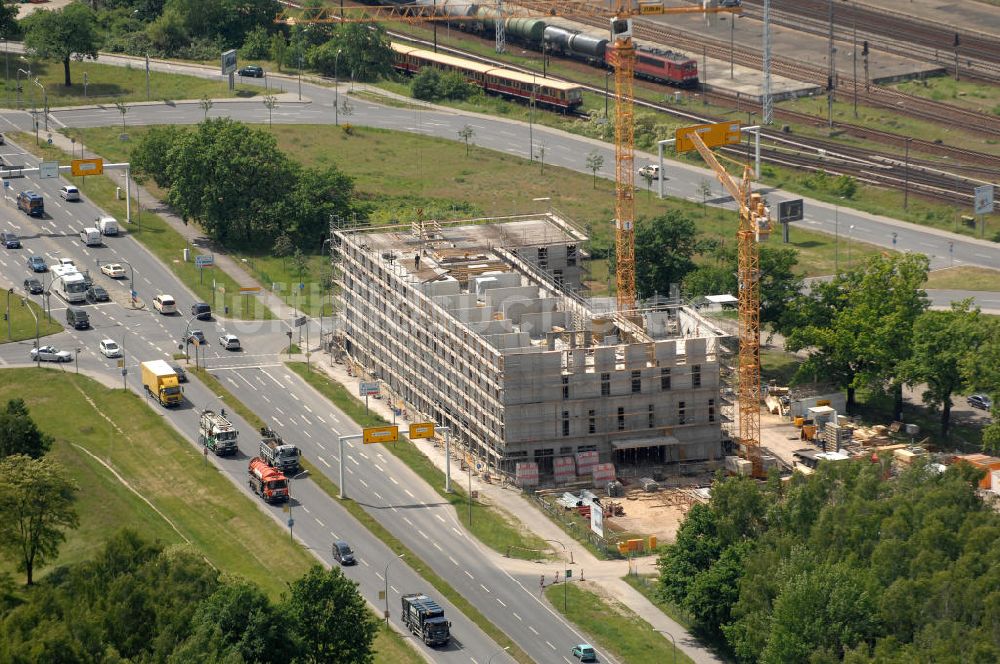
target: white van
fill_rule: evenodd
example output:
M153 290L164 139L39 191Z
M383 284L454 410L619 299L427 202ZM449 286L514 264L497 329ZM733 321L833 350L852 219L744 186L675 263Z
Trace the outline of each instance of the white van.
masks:
M158 294L153 300L153 307L162 314L165 315L173 314L177 312L175 299L171 296L166 294Z
M81 241L87 246L99 246L103 244L103 241L101 233L97 228L84 228L80 234Z
M97 221L97 227L104 236L117 236L119 233L119 229L117 221L114 217L106 216L104 217L100 217Z

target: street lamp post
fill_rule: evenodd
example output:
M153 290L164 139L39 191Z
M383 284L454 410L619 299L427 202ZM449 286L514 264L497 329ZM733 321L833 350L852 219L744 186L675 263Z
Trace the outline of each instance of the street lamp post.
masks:
M663 634L667 635L671 640L673 647L673 660L674 664L676 664L677 660L677 655L676 642L674 638L670 633L665 630L659 629L654 628L654 631Z
M848 237L848 259L847 257L848 270L850 270L852 266L851 255L851 245L852 233L856 225L853 224L849 226Z
M5 317L7 322L7 326L8 340L12 340L12 333L10 315L10 297L14 290L13 288L8 288L7 291L6 309L6 313Z
M79 355L83 349L78 347L75 350L75 373L79 375Z
M394 560L405 558L405 553L398 555L396 558L390 559L386 565L384 572L385 590L384 596L385 598L385 616L386 624L388 625L389 618L388 597L388 571L389 567Z
M341 49L338 49L335 56L335 99L334 103L335 115L335 125L339 125L339 81L338 74L339 58L341 53Z
M545 539L544 541L556 543L560 545L563 548L564 552L569 554L570 564L575 564L574 562L573 555L572 551L568 550L564 543L558 540L552 539Z
M486 664L492 664L493 658L497 655L509 651L510 646L506 646L501 649L491 654Z
M45 122L45 130L48 131L48 111L47 96L47 92L44 85L36 78L32 80L34 84L42 89L43 93L43 114Z
M607 70L605 77L605 81L604 112L604 119L607 120L608 118L608 106L609 92L608 88L609 84L609 79L612 72Z
M188 365L190 359L188 350L190 326L191 322L197 318L201 314L193 314L187 321L184 334L178 349L185 351L185 360ZM197 364L197 354L196 356L196 366ZM196 347L196 355L197 353L197 345Z
M905 137L905 155L904 178L904 198L903 207L905 211L908 207L908 196L909 174L909 147L911 139L910 137Z
M839 208L835 203L835 274L839 274Z
M533 113L535 105L536 90L535 89L535 76L533 72L532 77L532 85L529 110L529 161L533 161L534 152L533 141Z
M40 369L40 359L39 328L39 319L30 306L27 306L26 298L22 298L21 301L22 307L27 307L28 311L32 314L36 324L35 345L34 347L36 351L36 367Z

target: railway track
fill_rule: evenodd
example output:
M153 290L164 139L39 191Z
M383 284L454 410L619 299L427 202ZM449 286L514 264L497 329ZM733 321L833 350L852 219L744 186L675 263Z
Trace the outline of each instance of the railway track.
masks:
M924 21L916 17L898 13L879 7L838 2L833 5L833 27L835 40L877 43L879 50L903 57L925 61L943 67L953 76L956 71L956 54L958 58L957 67L961 75L972 75L979 80L1000 83L1000 39L987 33ZM830 28L830 4L828 0L771 0L771 18L772 24L819 36L828 37ZM744 15L758 20L762 19L763 0L744 0ZM959 35L959 47L955 49L954 38Z

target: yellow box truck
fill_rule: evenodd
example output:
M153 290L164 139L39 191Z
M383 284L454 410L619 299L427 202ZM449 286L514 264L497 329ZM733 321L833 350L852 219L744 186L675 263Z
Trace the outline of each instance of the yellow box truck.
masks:
M163 407L171 407L180 405L183 399L178 376L165 360L155 360L141 363L142 382L147 395L155 397Z

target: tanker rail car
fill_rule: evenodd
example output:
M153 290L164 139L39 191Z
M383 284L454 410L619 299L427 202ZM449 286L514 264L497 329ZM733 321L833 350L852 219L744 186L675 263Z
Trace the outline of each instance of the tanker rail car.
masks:
M393 53L395 70L415 75L428 66L442 71L459 73L470 83L490 93L507 98L530 102L533 92L536 105L566 112L573 111L582 104L582 88L575 84L549 77L541 77L458 57L430 51L393 42L391 46Z
M502 18L507 39L537 51L577 60L600 68L613 68L613 43L598 33L566 27L571 24L558 24L548 17ZM698 86L698 68L697 61L679 52L636 43L635 77L683 88L693 88ZM494 6L473 3L468 0L413 0L412 4L432 8L438 15L461 17L452 24L458 29L486 36L495 35L498 14ZM391 0L385 0L384 4L392 4Z

